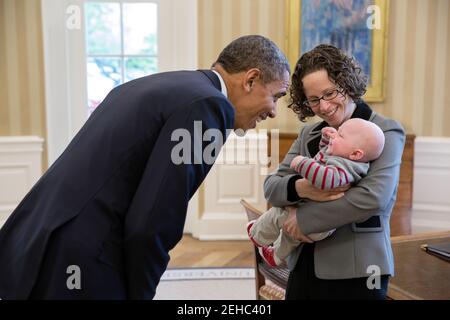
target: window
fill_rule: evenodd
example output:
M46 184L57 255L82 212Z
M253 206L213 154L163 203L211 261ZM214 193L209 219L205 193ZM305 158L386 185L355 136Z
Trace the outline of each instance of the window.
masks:
M112 88L124 82L157 72L186 69L192 70L197 68L197 0L41 0L43 23L47 128L48 159L50 164L58 157L92 112Z
M89 115L101 102L110 90L116 86L128 81L157 72L158 68L157 24L158 8L156 3L147 2L137 3L109 2L85 2L85 25L87 80L87 111Z

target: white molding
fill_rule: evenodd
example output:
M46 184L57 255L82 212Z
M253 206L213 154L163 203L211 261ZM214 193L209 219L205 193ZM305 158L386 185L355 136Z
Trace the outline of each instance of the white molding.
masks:
M433 170L450 169L450 138L438 137L417 137L415 140L415 153L414 164L415 168L422 169Z
M8 212L9 210L9 212L13 210L16 206L15 204L11 204L9 205L0 205L0 213Z
M423 219L418 218L414 218L413 220L412 231L413 234L429 232L433 232L450 230L450 222L442 221L431 221L427 218Z
M43 151L43 145L44 139L36 136L2 136L0 139L0 153L34 153L38 152L38 153Z
M449 183L450 179L450 138L440 137L417 137L415 141L413 200L412 223L413 233L431 231L450 230L450 187Z
M82 89L86 82L79 74L85 74L85 68L81 66L80 59L85 58L83 51L85 42L79 37L83 37L82 29L69 30L66 26L66 11L69 6L76 3L82 8L79 1L61 0L42 0L41 5L44 52L45 85L48 157L49 165L60 155L78 129L84 121L80 119L80 113L86 107L74 104L86 98L86 90ZM77 61L77 65L72 64Z
M34 136L19 136L15 137L0 137L0 228L8 217L26 194L41 176L42 172L42 156L44 139Z
M36 143L41 144L44 140L45 139L35 136L0 136L0 148L4 146L4 145L13 144L23 144Z
M241 139L231 132L215 164L202 185L202 197L195 198L196 203L190 203L186 226L184 231L201 240L238 240L247 239L245 227L248 221L244 210L240 203L241 198L244 198L253 205L264 210L266 203L263 193L264 174L267 162L267 131L256 133L250 133ZM255 156L251 157L249 152L255 152ZM198 208L203 208L202 213ZM260 159L257 157L265 157Z
M199 220L194 233L192 235L200 240L249 240L246 231L246 226L248 222L246 214L242 210L240 211L229 213L204 213Z

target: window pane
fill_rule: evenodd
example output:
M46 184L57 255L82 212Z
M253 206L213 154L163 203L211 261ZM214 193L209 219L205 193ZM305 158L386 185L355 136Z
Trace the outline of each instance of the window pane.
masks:
M113 88L121 83L121 58L88 58L87 63L87 73L88 79L87 83L88 89L88 114L90 114L101 102Z
M153 3L123 3L123 10L124 36L124 54L144 54L157 55L157 5Z
M126 58L125 61L125 81L128 81L151 74L158 72L157 71L157 58Z
M85 4L86 20L86 36L87 54L121 54L121 33L120 10L120 3L93 3L89 2Z

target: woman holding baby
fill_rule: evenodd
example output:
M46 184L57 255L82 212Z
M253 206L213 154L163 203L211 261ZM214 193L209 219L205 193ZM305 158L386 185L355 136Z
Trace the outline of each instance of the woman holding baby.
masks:
M317 116L323 120L318 123L305 125L276 172L266 178L264 185L265 196L273 206L286 208L289 213L283 227L283 232L302 243L288 256L287 261L290 272L285 299L385 299L390 275L394 275L393 255L391 247L389 221L396 197L401 158L405 140L405 135L401 125L374 112L361 98L366 91L367 81L356 62L338 49L329 45L320 45L303 55L296 64L292 78L290 106L302 122L310 117ZM371 162L367 175L355 184L329 190L322 190L300 175L290 164L297 155L312 158L318 153L323 127L333 127L337 136L341 124L352 118L359 118L372 122L382 129L385 137L384 148L379 157ZM333 234L323 240L314 242L307 235L334 230Z

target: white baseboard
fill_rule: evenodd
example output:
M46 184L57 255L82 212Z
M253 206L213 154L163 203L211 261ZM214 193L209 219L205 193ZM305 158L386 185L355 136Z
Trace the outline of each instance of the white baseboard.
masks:
M413 202L412 223L412 229L413 233L435 231L450 230L450 138L432 137L417 137L415 141L414 168Z
M232 213L234 214L226 213L205 213L199 221L194 234L192 235L200 240L249 240L246 231L246 226L248 222L247 218L244 212Z

